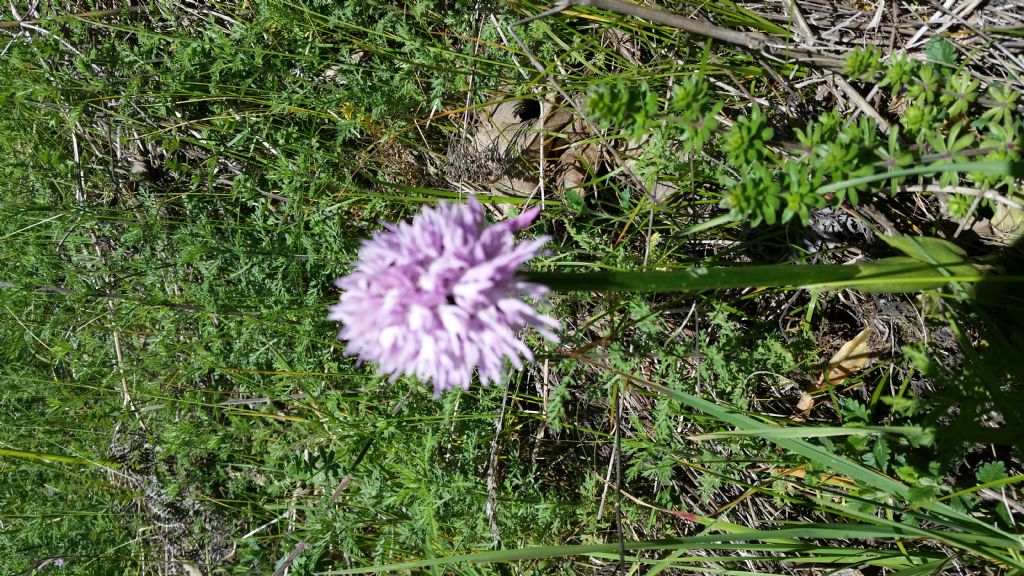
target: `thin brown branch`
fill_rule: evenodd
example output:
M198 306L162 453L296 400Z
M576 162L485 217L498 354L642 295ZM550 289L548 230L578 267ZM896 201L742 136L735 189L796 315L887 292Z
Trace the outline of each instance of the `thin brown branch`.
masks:
M624 15L642 19L677 29L692 34L706 37L753 51L761 52L794 59L806 64L828 69L839 70L844 66L842 60L810 49L797 49L784 46L776 39L770 36L756 32L745 32L722 27L700 18L691 18L626 2L622 0L575 0L566 3L565 7L572 6L597 8Z
M908 192L925 192L945 194L960 194L990 200L1017 210L1024 209L1024 205L1004 195L992 190L982 190L974 188L959 186L936 186L908 185L899 188Z
M593 7L669 26L691 34L708 37L719 41L744 47L754 51L765 50L769 45L769 38L763 34L744 32L721 27L699 18L689 18L676 14L629 3L622 0L577 0L573 5L584 7Z

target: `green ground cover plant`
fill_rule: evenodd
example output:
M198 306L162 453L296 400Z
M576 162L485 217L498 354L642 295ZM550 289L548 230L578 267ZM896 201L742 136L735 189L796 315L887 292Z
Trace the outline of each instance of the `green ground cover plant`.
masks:
M959 17L913 1L877 15L854 3L663 2L641 17L625 3L507 3L427 0L416 2L180 2L125 6L108 2L13 3L13 20L0 22L0 516L0 574L840 574L849 575L1024 574L1020 486L1022 479L1020 239L1022 214L1020 17L997 1ZM333 280L350 272L361 242L386 223L411 218L426 203L463 200L473 193L496 223L538 204L542 215L521 237L552 237L527 273L555 288L544 309L563 324L558 344L527 335L536 361L505 374L505 385L442 394L408 376L390 382L346 355L326 308L339 300Z

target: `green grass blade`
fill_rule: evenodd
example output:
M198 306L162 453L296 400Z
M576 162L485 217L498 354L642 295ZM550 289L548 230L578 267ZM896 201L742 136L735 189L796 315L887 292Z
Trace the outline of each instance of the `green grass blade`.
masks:
M817 189L816 194L822 195L835 192L864 184L911 176L950 172L971 173L995 175L1012 175L1018 178L1024 177L1024 163L1007 161L977 161L975 162L964 162L941 165L923 165L905 169L883 172L824 185Z
M986 278L972 266L963 261L956 264L975 270L976 274L951 275L943 268L904 257L894 257L875 262L849 265L761 265L711 268L697 267L684 270L658 272L624 271L567 273L563 272L525 272L520 275L527 281L543 284L556 291L594 291L647 293L670 292L696 293L711 290L759 287L852 288L870 292L909 292L939 287L950 282L976 282Z
M98 465L110 468L120 468L121 464L117 462L104 460L91 460L70 456L37 452L8 449L0 448L0 457L7 457L21 459L64 464L85 465L89 466L94 465Z
M791 538L825 539L878 538L912 537L913 532L901 526L890 527L865 524L834 525L830 524L806 524L796 528L786 528L774 530L755 530L748 533L703 535L673 540L642 541L625 543L625 550L630 552L643 551L700 549L704 550L727 549L761 550L768 552L792 550L814 555L819 547L812 544L755 544L768 540L783 540ZM376 566L361 567L321 572L322 575L359 574L391 572L445 566L464 562L479 563L516 562L531 560L577 556L591 556L601 554L615 554L618 550L618 543L602 544L551 546L541 546L507 550L492 550ZM847 554L855 556L860 552L852 549L835 549L837 558Z
M809 438L843 436L861 436L890 434L894 435L915 436L932 435L930 431L924 428L916 426L894 426L890 427L878 426L848 427L836 427L790 426L782 427L764 427L741 430L717 432L689 436L688 439L697 441L721 438L749 436L755 436L768 440L773 440L781 438Z

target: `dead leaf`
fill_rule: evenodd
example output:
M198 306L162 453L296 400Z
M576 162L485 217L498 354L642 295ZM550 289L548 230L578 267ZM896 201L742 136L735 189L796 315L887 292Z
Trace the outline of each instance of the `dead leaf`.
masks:
M779 476L785 476L803 480L806 476L806 471L802 468L793 468L791 469L783 469L779 471Z
M815 404L815 400L813 396L806 393L802 393L799 400L797 404L797 409L801 411L809 411Z
M868 346L868 342L872 331L871 327L867 327L845 344L832 356L818 382L818 390L823 389L828 385L839 386L848 378L864 369L871 357L872 353Z
M801 394L791 420L801 422L807 419L816 404L813 394L825 389L828 385L839 386L847 379L865 368L872 355L868 343L873 330L869 327L864 329L851 340L847 342L833 355L819 379L814 390L806 391Z
M810 394L806 392L802 392L796 406L796 410L790 419L797 422L804 422L809 416L816 403L816 399Z
M1002 241L1009 242L1013 242L1019 239L1024 231L1024 210L1017 209L1000 203L995 206L994 213L991 219L991 228L996 238Z

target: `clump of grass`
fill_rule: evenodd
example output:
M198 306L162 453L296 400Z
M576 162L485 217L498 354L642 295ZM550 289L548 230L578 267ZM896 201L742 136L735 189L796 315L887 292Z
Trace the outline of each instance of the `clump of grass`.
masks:
M893 128L884 136L870 120L849 121L846 96L816 99L817 69L681 34L669 26L583 8L514 28L524 45L517 44L506 25L546 8L529 2L503 8L439 1L403 6L255 3L72 17L73 7L48 6L31 29L19 25L0 61L0 182L0 316L3 500L0 570L14 574L55 569L76 574L200 570L206 573L341 573L433 570L466 573L580 573L626 564L645 572L778 573L818 566L899 574L1020 572L1018 368L1012 363L1019 309L1005 283L948 289L917 298L825 289L791 292L736 288L685 295L560 295L551 302L567 328L560 346L544 348L534 367L509 377L509 386L441 397L406 378L389 385L344 357L325 309L338 298L331 286L378 223L414 213L421 202L475 193L497 211L524 198L444 177L444 153L466 127L462 112L515 96L573 112L546 150L515 155L545 194L544 231L555 238L542 272L670 270L706 266L883 258L899 251L918 260L962 252L941 241L877 241L871 230L954 239L976 255L993 250L982 223L1012 232L1020 175L975 163L1019 158L1019 72L1012 63L988 86L986 62L962 48L982 41L968 33L880 59L878 50L829 45L829 58L847 64L848 86L863 94ZM730 4L702 10L719 25L791 40L790 30L752 10ZM866 348L871 361L837 381L821 378L828 359L867 326L876 331ZM570 190L552 188L560 168L582 174ZM1012 256L983 263L1016 274ZM937 185L954 191L916 195Z

